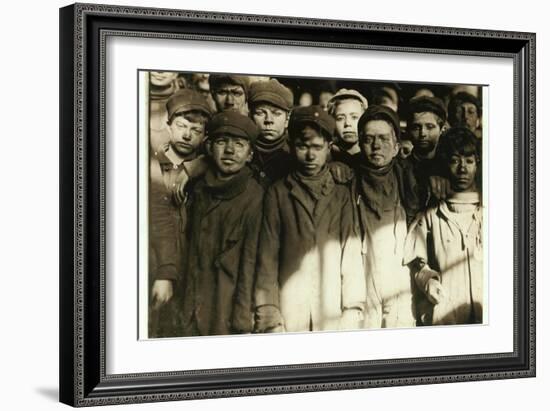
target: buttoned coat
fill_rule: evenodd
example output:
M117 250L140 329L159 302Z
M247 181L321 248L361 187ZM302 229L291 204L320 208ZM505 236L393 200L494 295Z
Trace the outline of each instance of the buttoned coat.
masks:
M353 215L353 208L349 186L337 184L330 178L312 214L308 209L307 202L297 180L291 174L270 187L266 193L258 256L258 271L255 292L256 306L273 305L280 309L286 331L331 330L340 329L343 310L349 308L363 309L366 290L361 253L361 243Z

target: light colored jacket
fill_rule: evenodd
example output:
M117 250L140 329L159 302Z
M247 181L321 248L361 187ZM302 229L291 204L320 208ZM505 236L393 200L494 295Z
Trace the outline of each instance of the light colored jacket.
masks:
M341 318L345 309L363 309L366 291L361 252L361 244L358 229L354 222L352 201L348 186L336 184L331 177L312 214L308 209L304 193L294 176L290 175L271 186L267 191L264 204L264 214L260 237L255 295L256 306L272 305L280 309L286 331L293 332L316 330L336 330L342 328Z
M417 314L425 325L481 323L483 307L483 271L482 210L479 206L471 215L472 221L467 230L463 232L446 203L442 201L419 216L409 231L406 243L405 260L406 264L416 261L422 266L426 264L440 275L435 275L427 269L417 270L414 278L419 291L419 297L417 305ZM437 305L430 304L424 294L428 281L433 278L439 280L448 296Z

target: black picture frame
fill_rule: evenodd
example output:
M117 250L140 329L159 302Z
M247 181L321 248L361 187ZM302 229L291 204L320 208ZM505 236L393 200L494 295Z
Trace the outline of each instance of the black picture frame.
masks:
M529 377L535 377L535 33L527 33L296 18L84 4L74 4L60 9L60 367L60 401L73 406L84 406L313 391ZM187 370L126 375L106 375L105 370L105 181L104 88L105 38L110 35L174 38L216 39L224 41L359 49L512 58L514 68L514 222L514 290L514 352L400 360L383 360L211 370L207 372Z

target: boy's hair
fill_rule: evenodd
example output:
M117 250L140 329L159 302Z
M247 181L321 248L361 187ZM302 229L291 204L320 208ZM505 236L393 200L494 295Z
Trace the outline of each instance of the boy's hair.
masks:
M477 138L473 132L467 128L463 127L453 127L444 132L439 141L437 151L437 155L442 164L447 164L453 155L459 155L466 156L475 155L478 163L481 163L482 151L481 139Z
M189 111L181 112L175 114L168 120L168 124L170 125L176 117L182 117L186 119L188 121L194 123L199 123L204 125L208 122L209 118L208 116L201 111L197 110L193 110Z
M412 125L414 114L418 113L429 112L433 113L437 118L437 122L440 128L442 128L447 118L447 115L443 101L438 98L434 97L421 96L419 97L415 97L410 100L406 118L407 126L408 128Z

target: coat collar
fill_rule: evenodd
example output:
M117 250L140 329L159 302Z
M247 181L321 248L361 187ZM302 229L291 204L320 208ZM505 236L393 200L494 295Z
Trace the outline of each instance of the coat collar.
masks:
M234 198L245 190L252 175L251 169L246 165L239 173L230 180L224 181L217 179L212 169L208 170L204 178L204 190L211 194L214 198L222 200L228 200Z
M329 171L324 185L321 191L321 196L316 204L314 214L311 213L307 205L309 201L305 197L305 189L300 187L300 183L294 175L294 173L289 173L284 181L289 189L290 195L294 197L302 206L311 218L314 221L321 217L330 203L330 196L334 189L336 184Z

